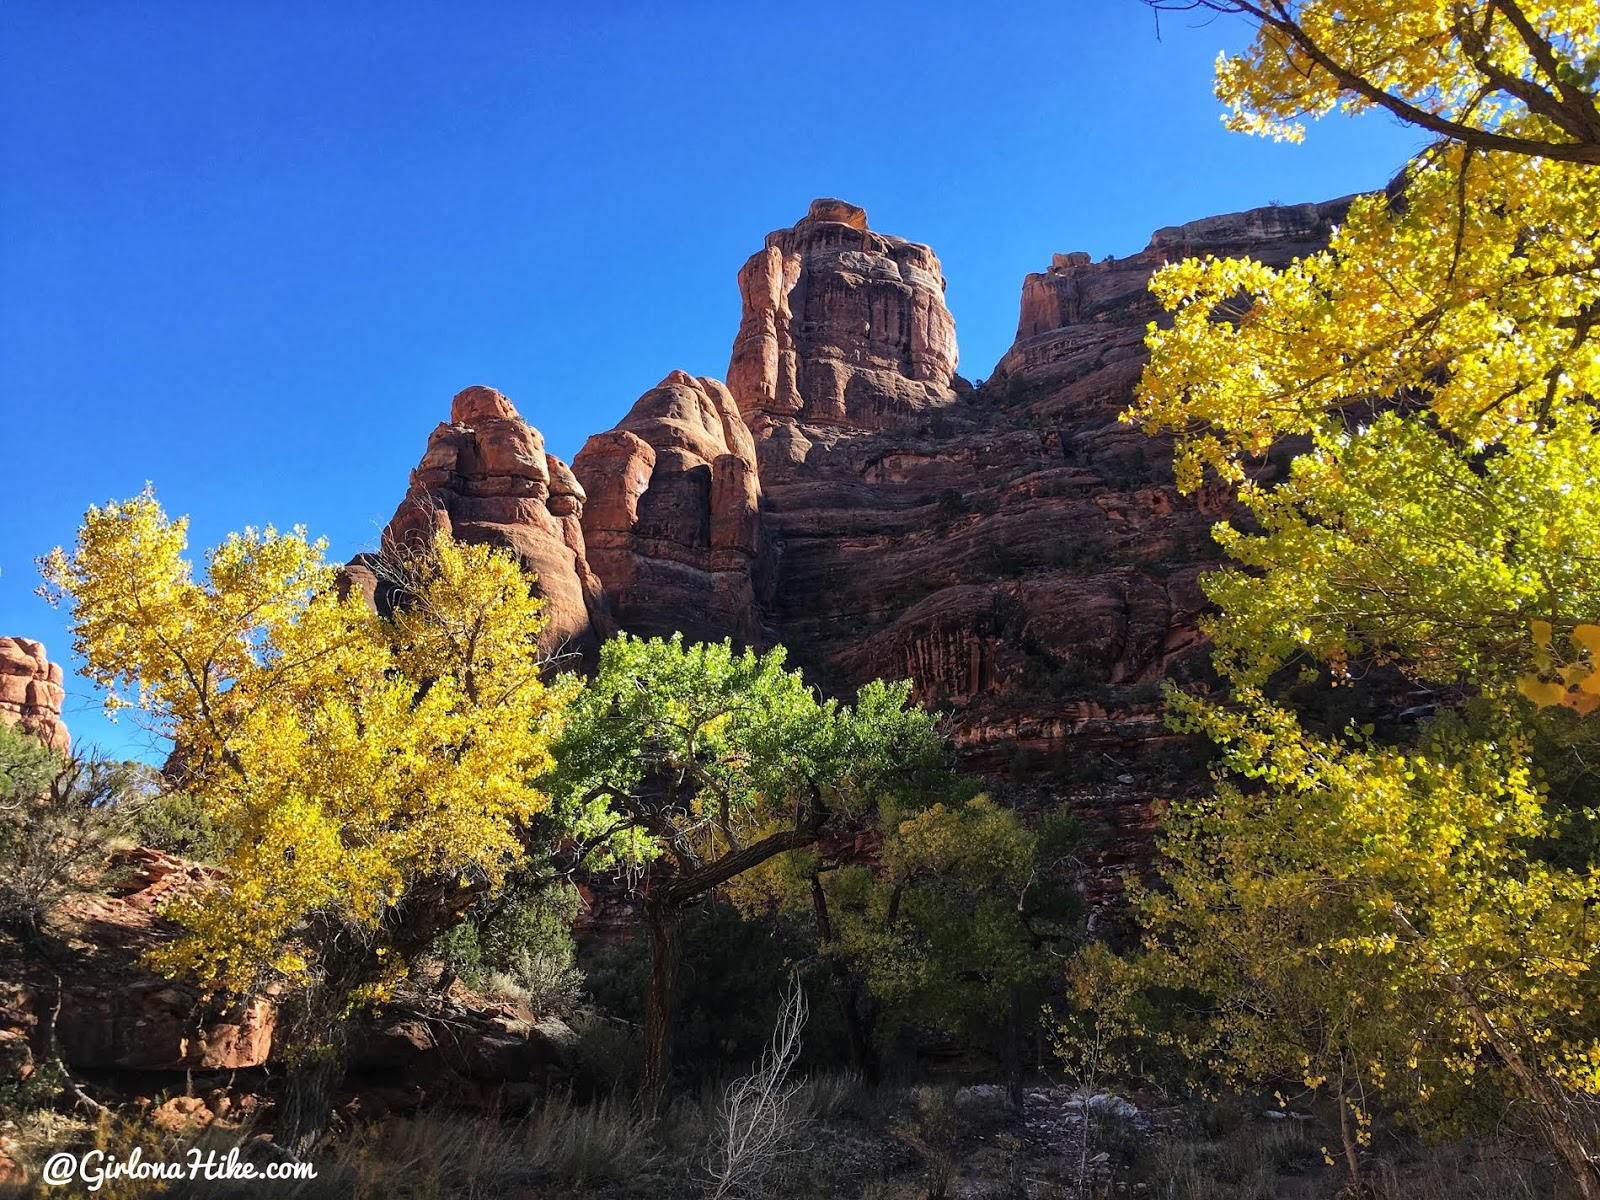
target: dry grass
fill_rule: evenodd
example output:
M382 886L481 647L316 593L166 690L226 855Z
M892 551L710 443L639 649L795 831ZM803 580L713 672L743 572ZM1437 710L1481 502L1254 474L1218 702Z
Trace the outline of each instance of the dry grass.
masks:
M1142 1196L1154 1200L1336 1200L1344 1172L1323 1164L1322 1145L1330 1136L1312 1122L1264 1120L1235 1109L1231 1117L1191 1111L1139 1134L1134 1174L1082 1187L1037 1179L1041 1150L1024 1151L1017 1139L978 1135L949 1104L949 1088L867 1088L847 1073L798 1081L793 1091L793 1108L817 1124L809 1153L780 1158L764 1182L738 1191L754 1200L921 1200L969 1194L1020 1196L1016 1183L1035 1178L1026 1194L1037 1197ZM520 1122L432 1114L349 1130L317 1162L317 1180L229 1186L204 1181L169 1187L161 1196L237 1200L698 1200L709 1193L704 1164L720 1143L716 1092L700 1102L682 1098L659 1120L643 1121L622 1101L577 1104L564 1096L552 1096ZM1570 1200L1554 1167L1514 1143L1467 1143L1431 1148L1399 1140L1367 1157L1367 1177L1385 1200ZM44 1154L71 1144L125 1155L136 1144L161 1161L174 1161L190 1144L223 1152L249 1137L241 1130L213 1130L188 1141L163 1137L147 1127L105 1120L97 1124L37 1113L7 1130L37 1167ZM96 1200L140 1200L157 1192L120 1183L94 1193ZM20 1194L40 1200L87 1196L85 1189L35 1187ZM1009 1192L995 1165L1009 1154L1019 1170Z

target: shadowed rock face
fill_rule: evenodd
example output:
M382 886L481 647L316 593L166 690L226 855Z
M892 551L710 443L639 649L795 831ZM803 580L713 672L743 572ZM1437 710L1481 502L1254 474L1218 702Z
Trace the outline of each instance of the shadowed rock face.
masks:
M32 733L54 749L66 750L70 744L69 734L61 714L64 697L63 671L60 665L48 660L44 645L26 638L0 637L0 723Z
M760 547L760 486L753 440L728 389L721 382L675 371L643 396L613 431L591 437L573 461L573 472L594 498L583 512L582 524L590 564L603 582L611 609L624 627L642 634L666 634L680 630L693 639L716 639L730 635L749 643L764 641L753 584Z
M411 472L409 489L384 531L382 541L385 554L400 554L430 544L436 530L444 530L463 542L501 546L514 552L525 569L536 576L536 590L544 596L549 623L540 637L548 654L576 654L591 662L610 625L601 584L587 562L582 523L586 494L569 467L545 451L542 435L520 416L509 399L490 387L468 387L452 399L450 421L434 429L420 464ZM362 555L346 567L345 586L356 586L376 601L380 585L372 558Z
M818 199L796 226L769 234L764 248L748 260L738 277L744 311L728 369L728 385L766 460L797 461L805 457L805 425L868 429L896 425L955 398L957 350L953 320L944 303L945 283L938 258L929 247L870 231L863 209L835 199Z

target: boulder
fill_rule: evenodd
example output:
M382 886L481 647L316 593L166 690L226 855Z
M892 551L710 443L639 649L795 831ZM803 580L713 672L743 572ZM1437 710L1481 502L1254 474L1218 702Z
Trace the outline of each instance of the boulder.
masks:
M34 734L52 748L64 751L70 746L70 736L61 715L65 694L63 668L49 660L42 642L20 637L0 637L0 723Z

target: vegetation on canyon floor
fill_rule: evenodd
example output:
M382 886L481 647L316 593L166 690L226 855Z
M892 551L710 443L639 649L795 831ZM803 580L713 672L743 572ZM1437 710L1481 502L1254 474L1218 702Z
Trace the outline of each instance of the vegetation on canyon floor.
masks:
M848 704L819 698L782 655L623 636L604 645L592 680L550 676L537 648L542 605L510 553L448 540L386 566L398 601L386 617L334 586L334 571L302 533L244 532L210 553L201 579L183 559L184 530L147 495L89 513L76 547L44 561L94 678L173 744L163 774L52 759L13 734L0 741L0 906L21 939L49 947L52 909L95 874L113 838L165 837L221 869L166 910L184 932L148 953L150 966L224 994L275 988L287 1007L277 1146L309 1155L328 1128L350 1041L375 1005L465 981L571 1017L581 1042L571 1086L515 1120L410 1119L341 1129L322 1157L337 1195L910 1195L1391 1196L1600 1194L1600 885L1594 824L1600 811L1600 342L1600 6L1574 0L1530 13L1512 0L1435 4L1158 0L1249 15L1259 38L1219 68L1218 89L1240 130L1296 138L1302 117L1380 106L1437 138L1380 194L1358 197L1327 248L1277 270L1243 258L1173 262L1151 284L1169 312L1128 420L1177 437L1180 487L1227 482L1240 507L1216 532L1233 565L1206 576L1217 687L1167 694L1172 722L1215 746L1214 787L1166 805L1154 871L1090 939L1071 889L1083 829L1062 814L1026 815L955 771L937 722L902 685L868 684ZM645 935L581 955L570 941L571 878L604 869L636 882ZM935 1041L1005 1075L1006 1087L952 1089L902 1080ZM1304 696L1334 688L1360 695L1372 720L1332 721ZM1258 460L1287 437L1307 447L1271 487L1258 482ZM138 1139L106 1113L81 1138ZM1145 1087L1137 1109L1109 1091ZM1401 710L1396 686L1429 697Z

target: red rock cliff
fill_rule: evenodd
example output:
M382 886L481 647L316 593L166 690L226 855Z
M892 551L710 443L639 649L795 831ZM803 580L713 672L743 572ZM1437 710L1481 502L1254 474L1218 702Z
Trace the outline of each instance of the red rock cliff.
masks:
M765 457L786 460L803 453L804 425L878 429L953 400L957 355L954 322L944 302L945 283L938 258L929 247L869 230L865 210L838 200L819 198L796 226L769 234L764 249L752 256L737 276L744 310L728 368L728 384Z
M1145 286L1153 269L1182 254L1248 253L1274 264L1318 246L1349 202L1262 209L1161 230L1140 254L1097 262L1066 253L1024 283L1017 341L976 391L955 375L956 343L938 259L928 247L871 231L860 208L820 199L794 228L773 233L738 274L743 310L725 386L675 371L643 396L613 430L590 438L574 462L570 486L499 393L471 388L434 436L389 536L410 536L446 519L456 531L512 544L539 573L568 637L600 629L604 610L632 632L785 644L818 685L841 694L874 677L911 679L920 699L942 706L968 766L1019 786L1041 803L1074 802L1100 822L1099 864L1108 879L1147 851L1163 748L1176 740L1161 724L1161 680L1203 678L1209 666L1196 620L1206 604L1196 580L1218 557L1208 530L1225 510L1226 494L1178 497L1172 481L1170 444L1117 421L1143 368L1145 325L1160 316Z
M20 728L36 735L53 748L66 751L71 740L61 712L64 698L63 671L59 664L49 661L42 643L24 638L0 637L0 724Z
M730 393L722 383L673 371L656 387L645 393L613 431L592 436L574 459L573 472L593 497L581 519L590 564L604 583L610 607L624 627L647 635L681 630L692 638L715 639L730 635L748 643L764 640L754 589L756 562L761 549L760 485L753 439Z
M419 465L411 472L409 489L382 535L385 553L404 553L407 548L426 544L440 528L463 541L508 547L536 579L536 590L546 599L549 622L540 639L549 653L592 659L599 640L611 630L601 583L588 564L582 524L586 493L569 467L545 451L541 434L523 419L509 399L490 387L474 386L460 392L452 399L450 421L435 428ZM371 599L379 586L369 558L361 556L346 567L346 582L365 590Z

